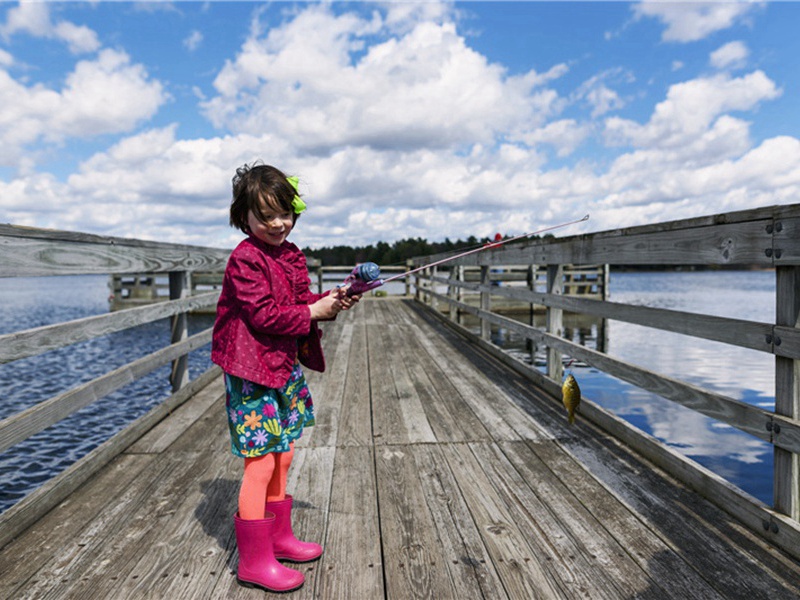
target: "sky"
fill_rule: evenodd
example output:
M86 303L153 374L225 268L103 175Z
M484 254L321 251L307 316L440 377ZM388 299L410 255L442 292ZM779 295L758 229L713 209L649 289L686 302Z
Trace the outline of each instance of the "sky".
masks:
M0 2L0 223L226 248L233 247L243 235L228 225L231 179L239 166L262 161L298 177L307 208L289 238L302 247L371 244L415 237L437 240L524 234L590 214L590 221L562 230L563 236L800 201L800 40L800 3L796 2L411 2Z

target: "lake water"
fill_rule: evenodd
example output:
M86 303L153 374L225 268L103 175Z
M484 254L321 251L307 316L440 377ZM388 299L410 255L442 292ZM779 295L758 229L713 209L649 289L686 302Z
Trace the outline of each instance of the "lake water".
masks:
M768 504L772 503L772 445L605 375L584 365L572 364L571 370L578 380L584 395L692 458ZM169 395L168 365L0 454L0 513L30 491L77 460ZM608 324L608 353L624 360L770 410L774 408L773 356L613 321ZM167 345L170 335L169 320L161 321L0 366L0 383L5 391L0 399L0 420ZM611 277L611 301L767 322L774 321L774 274L770 272L722 272L613 273ZM95 276L0 279L0 334L101 314L108 312L107 278ZM210 345L191 353L189 363L192 379L210 367ZM567 334L595 348L597 324L578 322ZM494 331L495 341L513 351L521 351L525 344L509 332ZM212 315L190 316L190 335L213 325ZM402 293L403 285L398 285L389 293ZM537 365L543 369L543 357L537 357Z
M577 362L569 366L580 385L583 395L730 481L769 505L773 504L773 446L754 437ZM633 364L769 410L774 410L774 357L769 354L616 321L608 321L606 354ZM651 272L611 273L610 300L615 302L771 323L775 320L775 274L770 271L740 271L688 272ZM565 336L596 349L598 323L583 317L576 321L565 316ZM523 358L525 345L516 334L501 330L493 332L494 342ZM535 365L545 372L544 354L536 354Z

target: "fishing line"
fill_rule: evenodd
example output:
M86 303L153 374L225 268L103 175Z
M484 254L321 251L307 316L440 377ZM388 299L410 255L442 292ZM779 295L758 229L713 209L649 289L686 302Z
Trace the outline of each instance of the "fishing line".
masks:
M531 232L512 237L507 239L488 243L474 248L421 266L385 279L380 279L380 268L376 263L368 262L357 265L344 281L342 286L349 286L347 294L352 295L362 294L390 282L407 277L420 271L480 252L502 246L509 243L586 221L591 216L588 214L581 218L547 227Z

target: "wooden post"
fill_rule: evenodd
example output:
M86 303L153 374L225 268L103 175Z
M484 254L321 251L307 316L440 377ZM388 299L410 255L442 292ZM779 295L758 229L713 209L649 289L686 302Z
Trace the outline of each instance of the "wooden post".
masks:
M550 294L562 294L564 285L563 278L564 273L563 265L547 265L547 292ZM557 382L560 382L563 376L563 368L560 351L548 346L547 353L547 376ZM546 329L549 334L561 337L563 332L563 309L550 307L547 307L546 314Z
M451 322L456 322L458 319L458 308L452 303L458 300L457 299L458 292L460 288L452 283L457 280L459 267L456 265L452 265L449 270L449 274L448 278L450 282L448 285L447 295L449 300L451 301L448 305L448 316Z
M169 291L171 300L188 297L191 289L190 273L186 271L169 272ZM188 363L188 355L184 355L172 361L171 383L173 394L189 382ZM188 338L188 318L187 313L183 312L172 317L171 343L175 343Z
M432 279L438 276L438 267L434 266L429 271L430 279L429 283L430 297L430 305L434 311L439 311L439 305L437 297L434 295L436 291L436 282Z
M527 266L527 287L532 293L535 292L536 276L537 267L534 263ZM532 339L528 338L526 341L526 347L529 354L530 362L531 365L535 365L536 342ZM529 325L534 328L535 322L535 304L531 301L529 308Z
M480 295L480 308L485 311L489 312L491 309L491 300L490 291L481 288ZM481 286L488 286L491 284L490 277L490 270L488 265L482 265L480 270ZM481 317L481 338L488 341L491 337L491 326L489 321Z
M608 333L608 318L601 318L598 328L597 337L597 351L607 353L609 336ZM610 267L608 263L601 265L601 272L599 275L599 283L602 287L601 292L601 300L605 302L609 300L610 271Z
M774 451L774 509L796 520L800 520L800 455L775 446ZM800 361L794 359L776 356L775 377L775 413L795 419L800 419ZM776 271L776 324L792 327L800 326L800 267L788 266L777 266ZM773 431L773 437L780 434ZM776 338L773 343L780 343Z
M457 270L457 278L459 282L463 284L466 280L465 273L465 268L462 264L455 267ZM458 286L457 293L457 300L463 303L465 296L464 286ZM457 309L457 322L459 325L463 325L464 317L463 313L461 309Z

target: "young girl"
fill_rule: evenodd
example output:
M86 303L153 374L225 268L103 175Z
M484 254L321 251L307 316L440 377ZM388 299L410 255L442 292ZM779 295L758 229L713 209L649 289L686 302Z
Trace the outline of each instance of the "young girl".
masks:
M234 523L239 554L238 579L242 585L254 585L272 591L291 591L304 585L304 575L279 563L277 559L308 563L322 555L322 546L296 540L291 527L292 496L286 494L287 473L293 457L294 441L301 436L304 428L314 424L313 402L299 363L320 371L325 369L317 321L332 319L359 300L358 296L348 297L343 289L316 295L310 291L305 255L286 239L306 206L298 194L296 178L288 178L279 170L266 164L239 167L233 180L233 194L229 223L249 236L234 249L227 264L212 339L212 361L221 366L225 374L227 406L232 452L244 459L244 471Z

